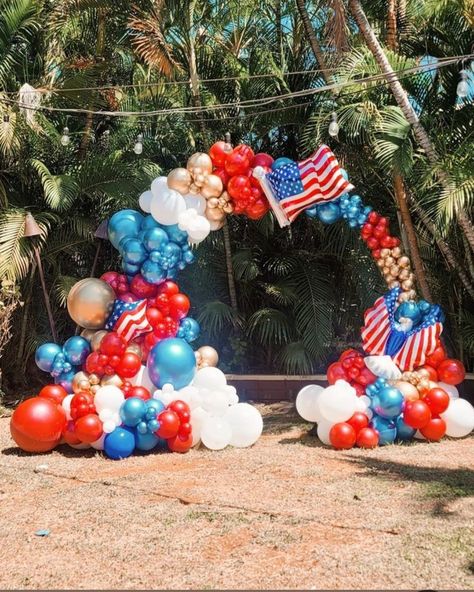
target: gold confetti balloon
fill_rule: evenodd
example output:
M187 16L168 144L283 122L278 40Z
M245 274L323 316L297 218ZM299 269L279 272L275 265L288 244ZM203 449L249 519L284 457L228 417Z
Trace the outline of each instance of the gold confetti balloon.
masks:
M102 280L95 278L85 278L74 285L70 291L67 300L67 306L70 317L81 327L88 329L102 329L112 309L115 298L115 293L109 284Z

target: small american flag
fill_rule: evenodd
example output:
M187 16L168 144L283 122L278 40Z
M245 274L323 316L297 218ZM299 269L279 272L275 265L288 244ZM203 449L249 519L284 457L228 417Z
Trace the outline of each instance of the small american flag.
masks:
M142 300L129 303L119 300L115 300L112 313L108 319L105 327L106 329L115 331L127 341L141 334L149 332L152 328L146 316L147 300Z
M276 197L279 201L279 205L291 223L303 210L320 203L327 203L354 189L353 185L345 179L334 155L327 145L323 145L310 157L303 161L285 164L266 176Z
M371 355L390 355L401 371L410 371L424 364L426 358L436 349L438 340L443 328L442 323L437 321L425 320L420 325L405 332L398 331L395 327L394 315L396 302L400 292L400 288L394 288L375 302L374 306L366 311L364 315L364 326L361 332L364 350Z

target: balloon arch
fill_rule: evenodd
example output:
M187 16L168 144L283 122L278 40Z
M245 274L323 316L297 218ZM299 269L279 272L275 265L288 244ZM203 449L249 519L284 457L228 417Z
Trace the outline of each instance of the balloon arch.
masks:
M316 422L319 439L341 450L357 446L369 448L415 437L435 441L445 436L464 437L474 428L474 409L466 400L460 399L456 387L466 376L462 362L448 358L440 339L444 317L441 307L416 298L414 273L397 237L390 235L389 220L365 205L328 147L323 145L310 157L300 162L258 154L245 144L234 147L223 141L215 143L207 153L193 153L185 168L174 169L165 177L158 177L139 198L140 211L126 209L115 213L108 222L108 237L121 256L123 273L108 271L100 279L86 278L73 285L66 302L71 319L84 330L62 344L45 343L36 352L36 364L55 379L34 397L21 403L12 415L11 432L16 444L26 451L45 452L64 442L76 448L94 447L113 459L125 458L134 452L160 449L183 453L199 443L215 451L230 446L245 447L256 443L264 426L258 409L240 401L235 388L227 384L225 375L217 369L218 353L208 345L193 351L190 344L199 336L199 324L189 316L190 302L175 283L177 273L195 260L192 247L223 226L227 215L238 214L257 220L271 210L282 228L302 213L330 225L340 219L359 232L388 283L388 291L365 313L361 339L364 353L350 348L327 369L328 388L312 385L303 388L296 398L297 411L306 421Z

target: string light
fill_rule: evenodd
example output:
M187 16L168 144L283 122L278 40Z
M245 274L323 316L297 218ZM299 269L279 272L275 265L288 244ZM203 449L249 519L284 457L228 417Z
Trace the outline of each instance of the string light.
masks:
M70 142L69 129L68 127L64 127L60 141L61 145L65 147L69 145Z
M456 91L458 98L464 98L468 96L469 89L468 80L467 82L468 76L467 72L464 69L460 71L460 80L458 83Z
M136 155L141 155L143 151L143 134L138 134L136 143L135 144L133 150Z
M337 119L337 115L334 111L331 115L331 121L328 128L328 132L330 136L335 138L338 136L339 130L339 125Z

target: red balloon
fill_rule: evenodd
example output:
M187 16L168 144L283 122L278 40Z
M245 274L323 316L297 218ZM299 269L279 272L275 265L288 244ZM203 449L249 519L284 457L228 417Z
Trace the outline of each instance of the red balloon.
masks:
M355 349L348 349L341 353L341 354L339 358L339 362L343 362L344 360L354 358L362 355Z
M71 400L70 407L70 414L72 419L76 420L83 416L96 413L94 402L94 397L91 393L87 392L79 392L74 395Z
M227 157L224 166L225 170L230 176L241 175L246 175L250 167L250 161L254 158L254 154L250 147L242 144L235 147Z
M237 175L231 177L229 181L227 186L227 190L230 196L236 200L240 198L243 190L247 190L250 196L251 186L250 181L248 177L243 175Z
M190 414L190 408L188 404L180 400L176 400L169 404L167 408L176 413L181 421L185 421L189 420Z
M438 376L437 372L435 368L429 365L425 365L421 367L416 369L417 370L422 370L420 369L426 370L429 374L429 380L435 382L439 381L438 380Z
M141 274L136 274L133 278L130 284L130 290L133 294L141 299L145 299L150 298L156 296L158 290L158 286L149 283L143 278Z
M77 419L75 423L75 434L80 441L84 443L91 443L96 441L102 436L103 432L102 423L97 414L88 414Z
M466 373L465 368L462 362L458 360L448 358L441 362L437 368L438 377L440 382L452 385L457 385L461 383L465 378Z
M185 317L186 317L189 311L191 304L188 297L181 293L179 293L174 295L169 298L169 306L170 316L175 320L180 320Z
M421 434L429 441L438 441L445 435L446 431L446 424L444 420L440 417L432 418L424 428L420 429Z
M267 167L270 168L275 160L268 154L266 153L257 153L251 161L251 167L254 168L257 166Z
M158 308L152 307L148 307L146 311L147 320L148 320L152 327L154 327L159 323L163 321L164 317L162 313Z
M140 357L136 354L132 352L125 352L121 359L119 364L115 370L118 375L122 378L132 378L137 374L140 369L141 365L141 361Z
M327 372L327 379L330 385L334 384L338 379L347 380L347 377L344 368L340 362L334 362L328 367Z
M109 356L116 355L120 356L124 353L127 346L127 341L116 332L111 332L104 336L100 343L99 350L103 354Z
M179 416L173 411L167 409L160 413L157 418L160 424L159 429L154 433L159 437L167 439L174 438L178 433L179 428L180 424Z
M348 423L344 422L340 422L333 425L329 433L329 439L332 445L337 449L350 449L355 445L356 441L356 432L352 426Z
M121 300L127 303L136 302L138 299L138 297L132 293L127 291L128 292L121 293L120 296L120 300Z
M267 212L270 208L268 203L262 200L258 200L246 209L245 212L248 218L255 220L262 218Z
M125 394L125 398L135 397L144 400L148 400L151 398L151 394L149 390L146 388L142 386L132 386ZM123 386L122 389L123 391Z
M173 452L183 453L188 452L192 445L192 435L188 433L188 435L184 437L177 435L172 438L167 439L169 449Z
M370 384L374 383L377 378L367 367L365 367L360 370L359 374L356 379L357 382L363 386L366 386Z
M86 359L85 365L85 369L88 373L93 374L91 373L97 374L100 376L104 374L103 365L101 362L101 355L98 351L90 353Z
M422 399L428 406L433 416L439 415L445 411L448 407L450 402L450 398L448 393L443 389L439 387L435 387L429 391Z
M427 404L422 400L416 400L414 401L407 401L403 413L403 419L406 424L413 428L421 430L423 428L428 424L431 418L431 411Z
M218 168L213 171L214 175L218 176L221 180L223 184L224 188L227 187L227 183L228 183L231 177L230 176L225 170L224 168Z
M63 408L47 398L41 397L34 397L23 402L16 408L11 418L11 422L10 427L12 436L16 443L24 450L31 452L42 452L54 448L60 441L66 422L66 415Z
M358 434L360 430L367 427L369 423L368 417L364 413L360 412L356 412L347 422L348 424L352 426L357 434Z
M38 395L39 397L43 397L52 401L55 403L60 405L65 397L67 396L67 391L61 386L57 384L50 384L42 388Z
M364 448L374 448L378 445L379 441L379 435L376 430L369 427L364 427L359 431L357 435L356 442L357 446Z
M161 295L163 294L167 296L172 296L179 293L179 289L178 285L174 282L170 280L166 280L166 281L159 285L158 294Z
M229 154L232 152L232 147L226 142L222 141L218 141L211 146L209 150L209 155L215 167L223 167Z
M447 358L447 355L445 349L439 342L436 348L430 355L425 358L425 364L437 369L441 362Z
M63 440L69 445L72 446L80 444L81 440L76 436L75 431L75 425L74 421L68 421L62 433Z

